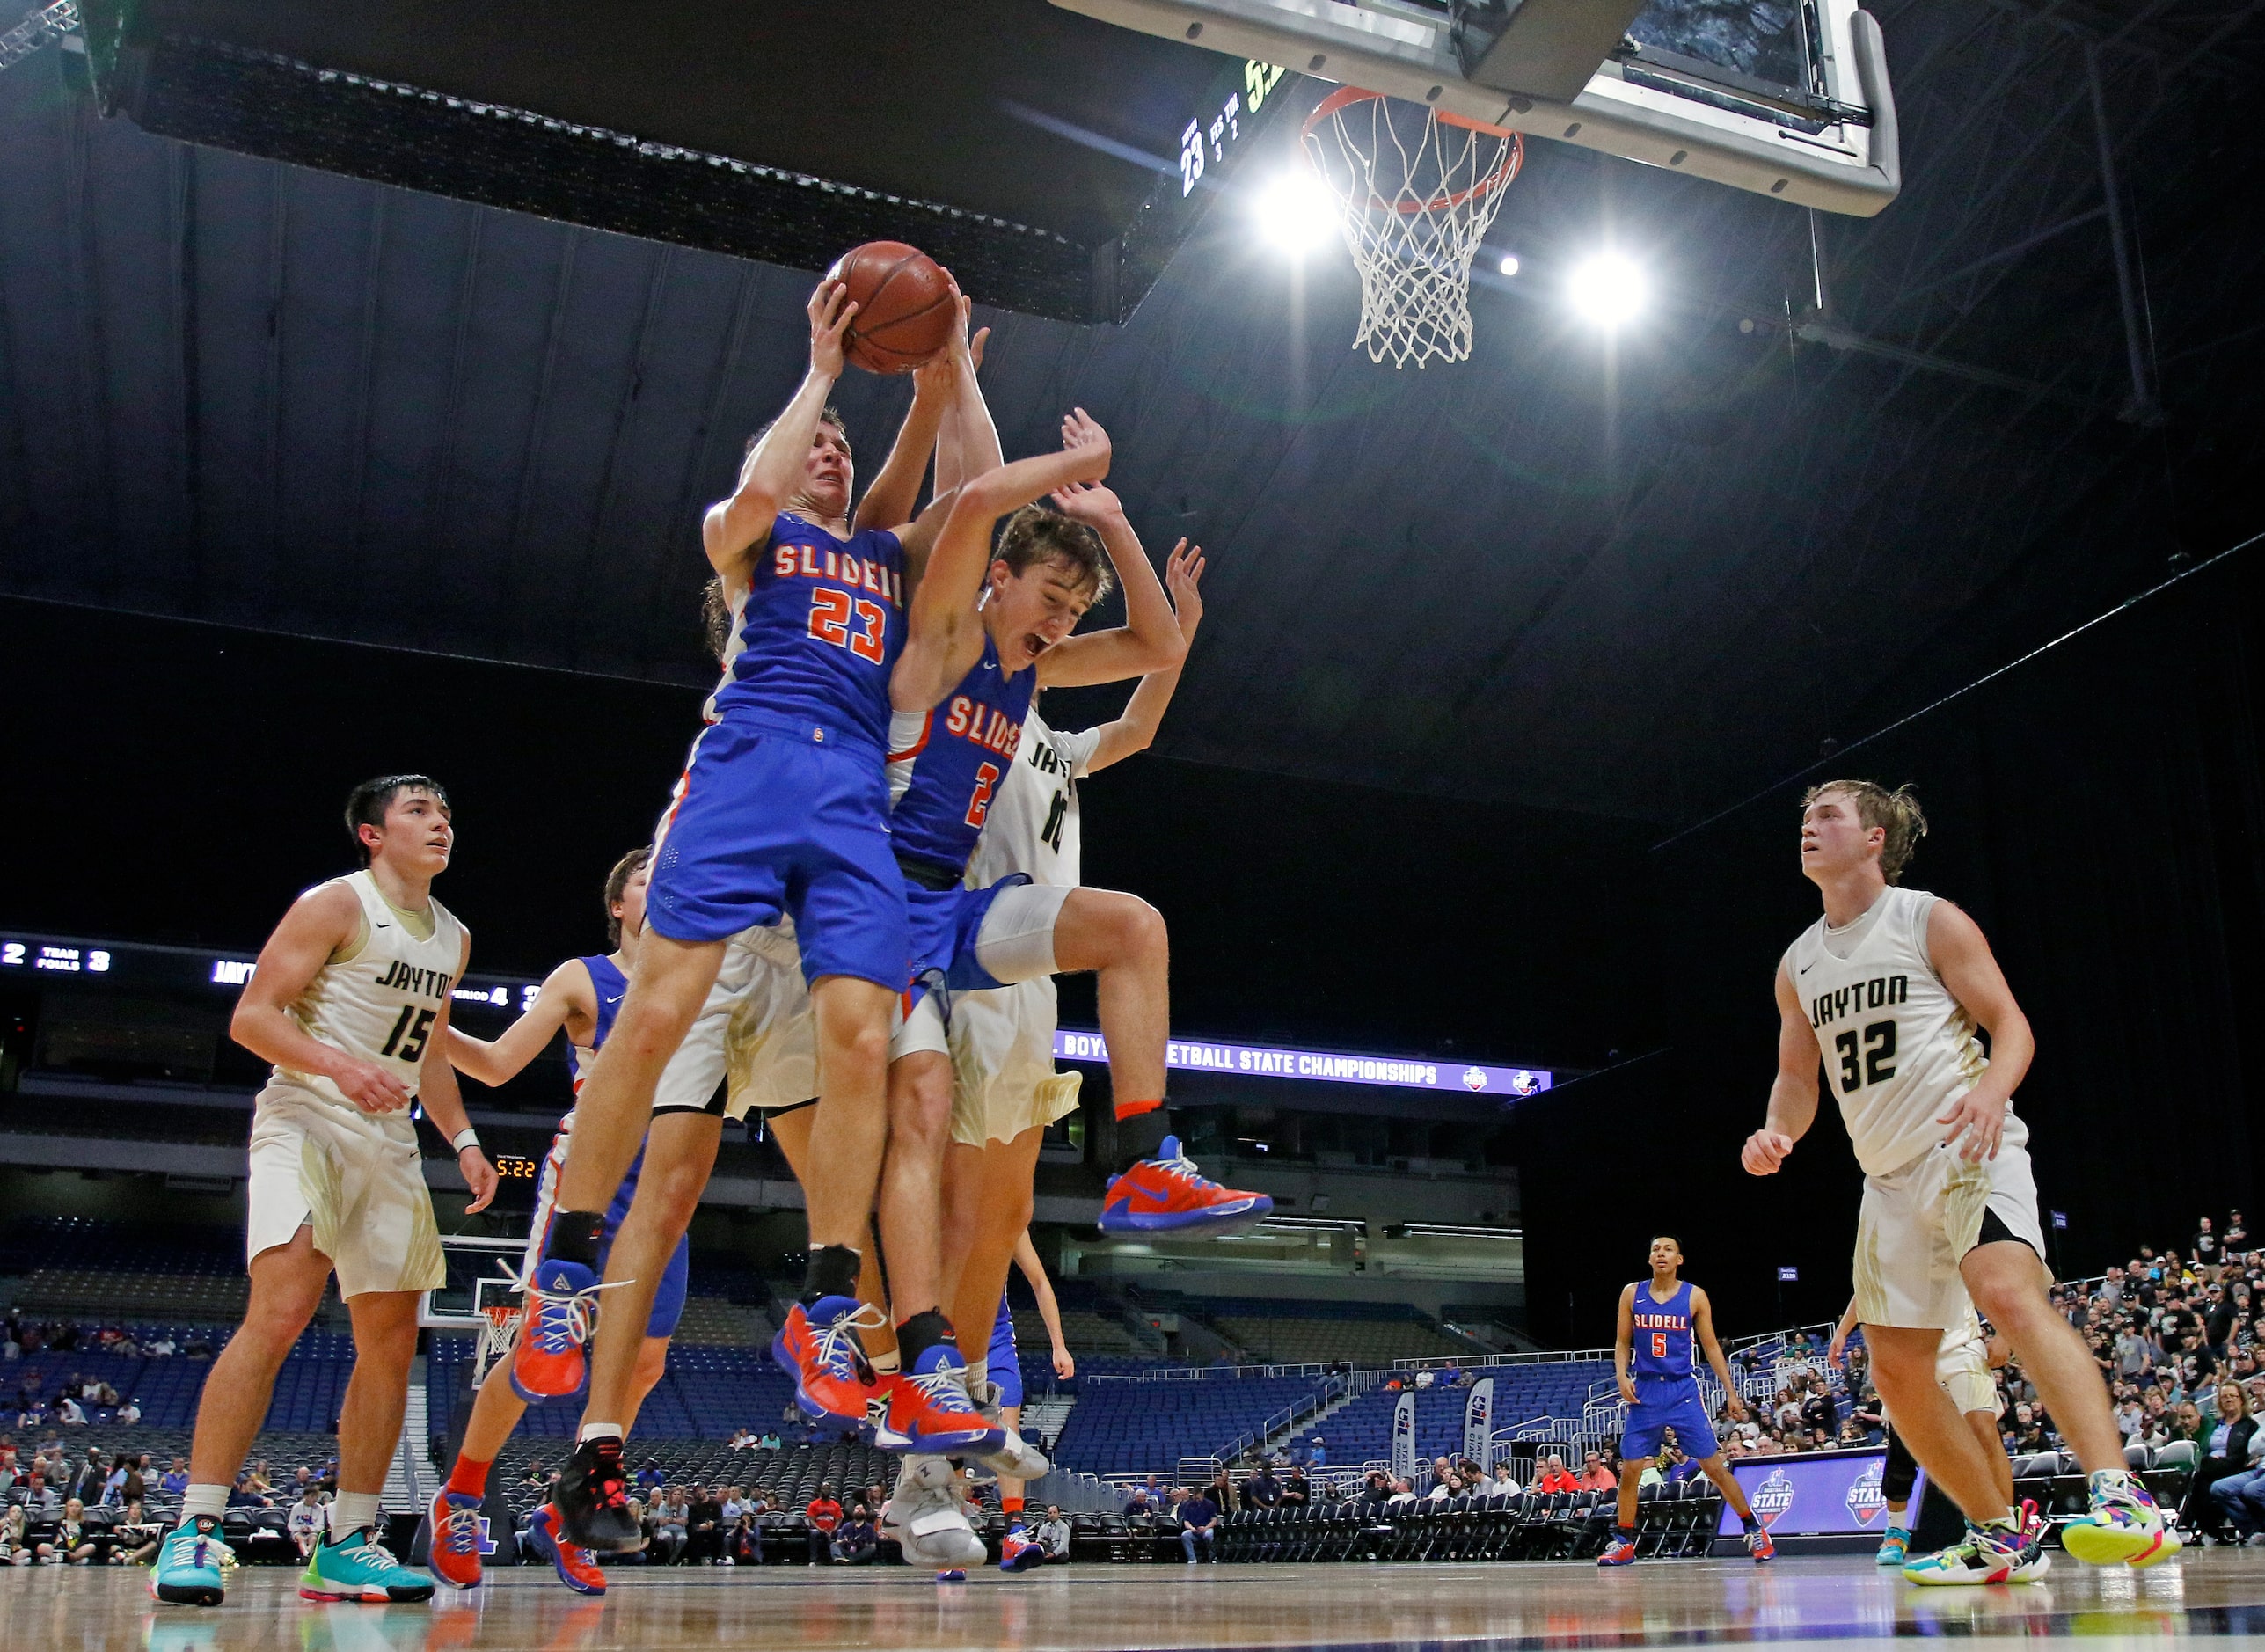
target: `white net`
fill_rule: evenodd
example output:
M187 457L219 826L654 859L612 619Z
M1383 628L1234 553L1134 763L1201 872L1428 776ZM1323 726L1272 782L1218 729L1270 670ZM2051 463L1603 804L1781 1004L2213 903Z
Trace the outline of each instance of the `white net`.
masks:
M479 1311L480 1321L474 1367L474 1387L482 1380L494 1362L511 1354L523 1311L522 1305L508 1303L485 1303Z
M1303 139L1307 159L1339 203L1341 228L1361 277L1363 313L1355 347L1396 366L1468 359L1474 337L1468 296L1472 262L1523 161L1523 143L1517 135L1356 89L1342 88L1325 99L1305 123Z

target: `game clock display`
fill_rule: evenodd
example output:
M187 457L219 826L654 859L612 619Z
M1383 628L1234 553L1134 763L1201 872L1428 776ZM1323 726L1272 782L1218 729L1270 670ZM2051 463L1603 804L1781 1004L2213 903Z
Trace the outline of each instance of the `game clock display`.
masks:
M521 1154L500 1153L493 1156L492 1161L498 1173L499 1181L493 1209L530 1210L534 1204L540 1169L540 1160Z

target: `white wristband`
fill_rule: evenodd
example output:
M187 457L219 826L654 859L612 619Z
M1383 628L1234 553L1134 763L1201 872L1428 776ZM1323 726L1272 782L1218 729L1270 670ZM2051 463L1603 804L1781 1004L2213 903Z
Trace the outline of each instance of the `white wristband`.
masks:
M452 1137L452 1147L457 1153L460 1154L468 1148L479 1146L479 1140L476 1129L468 1127Z

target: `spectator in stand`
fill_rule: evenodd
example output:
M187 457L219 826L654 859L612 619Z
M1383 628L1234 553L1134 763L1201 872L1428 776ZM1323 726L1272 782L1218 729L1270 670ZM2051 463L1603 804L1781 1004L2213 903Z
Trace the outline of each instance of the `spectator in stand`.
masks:
M1033 1539L1044 1549L1048 1563L1066 1563L1070 1558L1071 1529L1057 1506L1048 1505L1045 1518L1035 1529Z
M1198 1492L1180 1502L1176 1512L1180 1530L1180 1539L1187 1565L1197 1564L1199 1547L1202 1559L1216 1561L1214 1547L1220 1508L1207 1495Z
M837 1564L861 1565L870 1563L878 1556L879 1535L867 1505L858 1503L837 1529L832 1540L832 1558Z
M1327 1454L1323 1436L1317 1435L1312 1437L1307 1461L1310 1467L1318 1469L1327 1466Z
M762 1564L762 1553L760 1524L752 1503L743 1503L742 1511L727 1537L727 1564L756 1566Z
M58 1399L55 1407L55 1421L66 1426L84 1426L87 1420L77 1399L67 1392Z
M11 1502L0 1516L0 1565L20 1567L32 1565L40 1559L40 1546L35 1546L29 1538L25 1508Z
M688 1563L717 1564L723 1557L723 1536L725 1528L721 1504L714 1488L695 1486L687 1513L685 1557Z
M1203 1495L1222 1512L1236 1506L1236 1494L1226 1469L1223 1467L1215 1476Z
M1495 1465L1489 1490L1495 1495L1516 1495L1522 1489L1512 1472L1508 1458Z
M742 1426L735 1430L728 1443L728 1449L735 1451L752 1448L757 1444L757 1437L751 1429Z
M2239 1210L2233 1210L2229 1212L2228 1224L2222 1237L2225 1248L2229 1254L2247 1254L2249 1240Z
M1573 1493L1580 1489L1578 1482L1566 1469L1561 1456L1551 1454L1545 1458L1534 1489L1544 1494Z
M2247 1474L2265 1441L2259 1438L2257 1421L2249 1414L2245 1392L2237 1385L2229 1383L2217 1390L2218 1420L2203 1444L2205 1453L2193 1475L2180 1517L2181 1523L2203 1535L2223 1535L2221 1522L2225 1512L2211 1494L2218 1481Z
M649 1493L662 1488L666 1482L666 1475L655 1458L648 1458L637 1474L636 1482L641 1490Z
M653 1534L648 1549L648 1564L674 1564L683 1558L688 1543L690 1510L682 1487L669 1489L654 1511Z
M1419 1390L1426 1390L1431 1388L1436 1380L1436 1374L1428 1368L1417 1370L1414 1379L1414 1386Z
M1618 1477L1598 1451L1591 1451L1585 1454L1582 1470L1575 1480L1576 1488L1582 1490L1608 1491L1617 1489Z
M2193 1252L2197 1267L2214 1268L2220 1261L2220 1239L2214 1231L2211 1218L2206 1216L2200 1218L2193 1243Z
M118 1408L113 1420L120 1425L132 1426L139 1423L142 1414L138 1398L132 1398Z
M1275 1477L1271 1464L1261 1464L1256 1473L1246 1479L1240 1488L1240 1506L1246 1510L1276 1508L1282 1502L1282 1484Z
M1280 1506L1289 1509L1303 1509L1310 1504L1312 1498L1311 1484L1303 1470L1295 1466L1282 1482Z
M1814 1436L1821 1430L1829 1440L1832 1431L1837 1429L1839 1418L1838 1408L1826 1380L1820 1377L1809 1382L1808 1395L1801 1404L1800 1415L1801 1425Z
M80 1498L67 1499L53 1539L52 1554L54 1561L77 1565L90 1565L97 1553L97 1546L91 1531L84 1521L84 1509Z
M831 1538L844 1516L842 1506L835 1498L834 1487L829 1482L821 1484L817 1495L806 1507L805 1513L809 1530L808 1540L809 1558L813 1565L825 1565L831 1558Z
M287 1530L303 1560L311 1557L316 1546L325 1534L327 1512L318 1488L311 1484L299 1502L293 1505L287 1518Z

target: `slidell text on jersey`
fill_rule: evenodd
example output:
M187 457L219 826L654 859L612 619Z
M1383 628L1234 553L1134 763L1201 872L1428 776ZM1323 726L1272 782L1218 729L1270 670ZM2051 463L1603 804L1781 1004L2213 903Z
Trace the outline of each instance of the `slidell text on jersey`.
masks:
M866 590L902 608L902 603L901 574L881 563L830 548L821 548L808 544L788 542L775 545L773 568L777 578L827 578Z
M391 962L375 983L376 986L398 989L413 995L442 1000L447 998L453 978L448 972L412 965L397 960Z
M1012 720L997 708L980 705L967 695L953 696L946 709L944 726L946 733L1012 759L1019 745L1021 723Z
M1853 1013L1906 1003L1909 992L1909 976L1900 974L1881 976L1818 995L1811 1002L1809 1018L1814 1029Z

